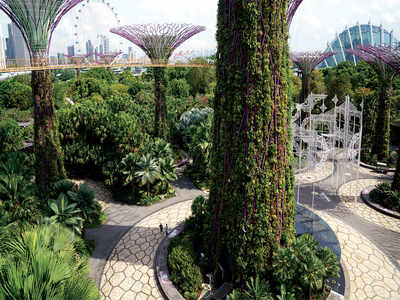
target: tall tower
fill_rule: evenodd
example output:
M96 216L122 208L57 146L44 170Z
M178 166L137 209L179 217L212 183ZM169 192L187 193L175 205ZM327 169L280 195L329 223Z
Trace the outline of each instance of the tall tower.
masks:
M75 48L73 44L72 46L68 46L67 48L67 52L69 56L75 56Z
M6 68L6 63L5 50L3 42L2 31L2 27L0 24L0 69Z
M21 32L18 28L14 23L10 23L12 24L8 24L8 32L9 36L7 40L7 58L10 59L29 59L30 57L29 52L24 39Z
M104 36L103 43L104 49L103 47L104 53L105 54L109 54L110 52L110 41L108 37Z

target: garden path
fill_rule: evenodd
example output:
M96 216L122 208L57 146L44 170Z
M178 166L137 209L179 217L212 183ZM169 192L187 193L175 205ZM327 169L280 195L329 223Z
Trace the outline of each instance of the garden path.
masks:
M350 283L347 287L350 299L398 299L400 292L400 268L398 262L400 258L400 234L384 225L391 222L390 217L371 218L367 215L362 215L361 210L354 210L355 204L347 201L349 196L360 194L362 188L366 185L372 185L386 179L368 172L360 172L360 180L354 181L351 188L347 185L343 185L338 189L337 198L330 195L334 192L325 185L336 172L340 172L340 166L335 166L335 171L327 178L327 171L323 169L316 171L312 179L307 177L306 184L301 184L299 203L310 207L328 223L338 236L342 252L342 261L347 270ZM191 200L201 192L195 189L187 179L180 177L184 184L179 184L177 188L177 196L162 203L157 207L134 207L122 204L112 203L106 210L109 216L107 223L101 227L88 232L88 237L97 237L98 245L91 259L92 273L101 291L103 299L163 299L156 285L153 267L156 250L163 236L158 227L160 223L167 224L172 228L185 219L190 213ZM317 195L318 200L315 204L308 203L313 193ZM323 201L322 193L329 195L330 201ZM318 189L309 185L313 182L318 182Z

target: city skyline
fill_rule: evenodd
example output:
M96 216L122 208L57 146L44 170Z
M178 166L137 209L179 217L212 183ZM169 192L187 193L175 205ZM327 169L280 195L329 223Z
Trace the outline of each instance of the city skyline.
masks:
M290 35L290 46L293 51L316 50L325 50L327 42L334 40L336 33L342 32L346 26L352 26L358 22L364 24L370 21L374 24L378 25L382 24L385 29L394 31L394 36L400 38L400 21L396 17L396 11L400 11L400 2L393 0L385 0L384 2L377 0L354 0L350 1L340 0L331 1L305 0L300 6L291 26ZM114 6L122 25L142 23L159 23L168 22L189 23L206 26L207 30L181 47L182 50L193 49L211 49L216 48L215 34L216 24L217 0L204 0L200 3L195 1L171 0L167 2L158 0L147 1L139 0L135 1L129 0L110 0L111 5ZM110 11L105 9L105 5L95 5L86 10L82 18L80 31L82 41L79 45L84 53L86 49L85 43L88 39L94 42L94 38L87 38L86 36L95 36L99 34L108 34L111 43L115 47L110 51L122 49L124 53L128 53L128 43L121 45L121 40L109 34L107 29L118 25ZM74 17L79 6L66 15L55 32L51 51L51 55L67 51L66 45L74 45L75 41L74 32ZM2 27L3 38L7 36L6 24L10 22L4 14L0 12L0 23ZM100 32L96 32L96 28L101 28L103 25L105 29ZM135 47L134 51L141 52Z

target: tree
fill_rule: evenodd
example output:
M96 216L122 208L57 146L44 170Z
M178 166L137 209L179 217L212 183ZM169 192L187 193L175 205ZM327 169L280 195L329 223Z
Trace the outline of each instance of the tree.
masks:
M302 84L302 89L301 102L304 102L311 93L311 85L312 73L315 68L323 61L327 58L337 53L331 52L324 53L316 51L314 52L306 52L292 53L291 56L292 61L297 65L301 72Z
M204 241L209 247L209 258L213 266L220 264L230 269L234 282L238 284L266 270L271 260L272 255L280 246L289 245L295 236L294 225L294 201L292 155L289 128L288 65L288 36L286 14L287 0L233 1L219 0L217 39L218 44L216 68L217 82L214 104L213 148L211 156L211 166L212 182L209 201L208 240Z
M141 160L137 163L137 168L139 169L135 172L135 176L140 186L146 186L147 188L147 195L150 196L150 185L154 183L156 180L160 179L161 173L160 167L159 166L156 161L156 159L152 158L150 154L147 154L142 156Z
M368 47L358 46L356 50L345 50L348 52L358 56L361 59L370 64L377 74L378 75L380 88L379 93L379 102L377 114L377 118L375 128L375 134L372 149L373 154L377 155L378 160L388 160L390 153L390 117L391 101L393 90L393 81L397 73L386 60L381 57L381 52L380 47Z
M33 94L34 110L34 149L36 166L35 167L36 175L35 179L40 193L45 197L47 197L53 182L65 177L65 172L62 153L54 110L52 92L51 75L50 70L47 69L49 53L48 52L52 34L62 18L69 10L83 0L22 0L16 1L0 0L0 7L10 18L20 30L25 41L30 54L31 64L40 69L32 71L32 77L31 81Z
M115 82L115 76L113 72L108 70L104 68L93 68L91 69L90 69L81 77L86 78L94 78L107 81L107 83L111 83Z
M205 30L204 26L195 26L187 24L147 24L143 25L138 25L124 26L111 29L110 31L127 39L142 49L150 59L153 64L167 64L170 57L175 49L188 39L194 35ZM158 137L166 137L168 133L167 126L166 84L166 75L165 67L152 67L152 71L154 78L155 104L154 135Z
M174 79L168 82L167 90L167 94L174 97L179 98L187 98L189 95L190 86L188 84L185 79Z
M190 86L190 93L194 98L198 94L204 94L208 92L210 85L215 79L215 73L213 69L207 68L191 68L187 75L187 81ZM188 63L195 64L207 65L208 61L200 57L192 60Z
M319 69L314 69L311 75L311 91L316 94L325 94L326 92L326 88L324 80L322 71Z

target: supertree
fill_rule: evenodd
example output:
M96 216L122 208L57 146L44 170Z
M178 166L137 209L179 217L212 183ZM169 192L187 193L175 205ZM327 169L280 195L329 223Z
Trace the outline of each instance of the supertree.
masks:
M206 29L204 26L198 26L187 24L146 24L142 25L129 25L111 29L110 31L127 39L142 49L149 58L153 64L167 64L170 57L175 49L188 39ZM167 135L167 117L166 98L165 93L166 87L165 68L161 66L152 68L154 77L155 93L155 112L154 135L162 137Z
M389 158L390 148L390 125L391 103L393 88L393 80L400 70L400 64L398 69L394 68L397 64L396 53L393 48L389 47L361 46L361 45L354 49L350 49L346 51L357 56L372 66L379 78L380 89L378 105L377 118L375 126L375 130L374 139L372 147L372 153L377 155L378 160L384 160Z
M242 283L249 277L264 272L270 263L272 255L279 247L289 245L295 236L294 225L294 203L292 154L289 130L290 125L287 69L288 61L287 0L232 1L220 0L218 7L217 48L216 63L217 83L215 91L214 108L213 142L211 164L212 183L208 202L210 214L207 218L203 236L208 249L210 264L214 267L220 264L228 268L236 284Z
M325 53L318 51L314 51L310 52L297 52L291 53L291 59L297 66L300 69L302 77L302 85L301 102L304 102L311 93L311 79L313 70L323 61L327 58L337 53L334 52L329 52Z
M45 69L49 62L48 57L49 50L52 34L62 18L69 10L83 0L0 0L0 9L4 11L20 30L30 52L31 64L39 69L32 71L32 80L31 78L34 106L34 142L36 182L40 193L46 197L51 186L51 183L58 179L65 177L65 172L62 151L60 146L59 137L54 111L54 106L52 98L52 87L50 70Z
M303 1L304 0L289 0L289 2L287 10L287 22L288 28L290 28L292 20L298 8Z

